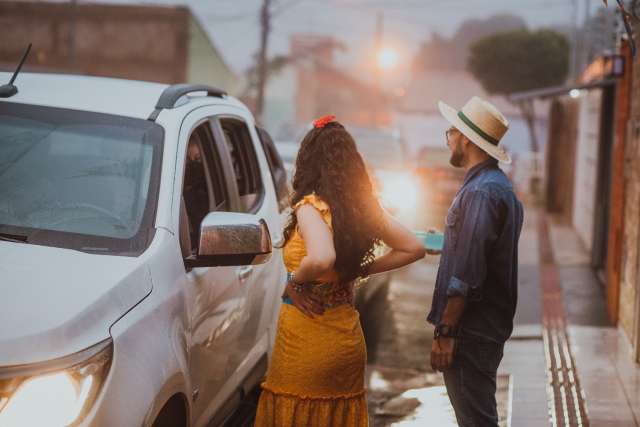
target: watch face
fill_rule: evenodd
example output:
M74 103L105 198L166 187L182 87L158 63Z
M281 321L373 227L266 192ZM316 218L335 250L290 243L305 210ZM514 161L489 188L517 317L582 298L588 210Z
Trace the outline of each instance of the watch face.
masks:
M441 324L436 327L436 331L435 331L437 336L450 337L454 336L453 335L453 328L449 325L445 324Z

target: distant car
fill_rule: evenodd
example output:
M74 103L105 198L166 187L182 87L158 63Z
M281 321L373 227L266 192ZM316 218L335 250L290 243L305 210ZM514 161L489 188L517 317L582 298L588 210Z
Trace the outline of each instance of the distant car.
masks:
M284 165L284 167L288 174L290 181L293 177L293 173L295 165L296 156L299 149L299 143L286 141L277 141L275 145L279 153Z
M282 208L287 198L286 173L268 134L256 126L253 116L241 102L210 86L171 85L81 76L24 73L17 77L18 94L0 100L0 345L0 426L193 426L220 425L264 375L275 334L277 315L286 274L278 245L282 239ZM0 85L12 76L0 72Z

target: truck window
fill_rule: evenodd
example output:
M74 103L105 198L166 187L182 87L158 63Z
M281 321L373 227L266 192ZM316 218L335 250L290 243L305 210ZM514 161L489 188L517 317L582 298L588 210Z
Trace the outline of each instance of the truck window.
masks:
M180 220L187 222L192 253L198 246L200 225L205 216L212 211L223 211L228 210L229 205L218 153L214 145L208 121L195 129L189 140L186 154L182 197L183 197L185 212L181 213L187 217Z
M287 174L282 160L269 133L264 129L256 126L256 130L260 138L260 140L268 162L277 196L279 209L281 213L288 205L288 199L290 191Z
M263 198L264 190L258 161L251 136L248 127L242 120L233 118L221 118L220 123L230 155L236 180L242 212L255 212L259 207Z

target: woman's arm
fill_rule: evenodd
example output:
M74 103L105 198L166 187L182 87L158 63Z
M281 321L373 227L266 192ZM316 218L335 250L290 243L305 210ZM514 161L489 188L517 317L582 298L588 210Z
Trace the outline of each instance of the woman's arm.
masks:
M298 229L305 243L306 251L306 255L302 260L298 268L294 273L296 283L302 283L314 281L333 268L336 258L336 254L331 230L325 222L317 209L310 205L304 205L296 210Z
M333 268L336 256L332 233L329 227L324 221L319 211L309 205L304 205L296 210L297 223L299 231L305 243L306 255L302 260L297 270L293 272L293 281L298 284L315 281ZM291 300L294 306L306 315L313 318L315 314L322 314L324 309L321 303L315 300L308 289L296 290L293 283L288 283L285 291Z
M368 275L377 274L400 268L418 260L424 257L426 253L425 249L421 241L409 230L402 225L394 218L385 211L384 218L385 223L383 228L382 239L385 244L391 248L389 252L377 258L370 266L368 270Z

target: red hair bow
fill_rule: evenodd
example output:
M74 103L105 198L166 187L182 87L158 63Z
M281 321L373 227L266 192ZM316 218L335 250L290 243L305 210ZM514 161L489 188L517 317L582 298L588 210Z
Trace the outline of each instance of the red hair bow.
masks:
M319 118L314 121L313 124L314 128L323 128L329 123L335 121L336 117L335 115L327 115Z

